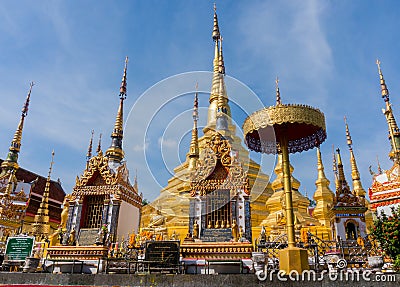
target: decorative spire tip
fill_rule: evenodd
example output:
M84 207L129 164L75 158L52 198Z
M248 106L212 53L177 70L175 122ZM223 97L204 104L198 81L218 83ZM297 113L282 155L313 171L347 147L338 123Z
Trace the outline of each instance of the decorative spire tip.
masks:
M281 105L281 99L279 87L279 79L277 75L275 82L276 84L276 105Z
M383 98L385 102L389 102L389 92L383 76L382 71L380 65L381 63L377 58L376 63L378 67L378 71L380 79L381 91L382 98Z
M101 154L102 153L101 146L102 133L100 133L99 138L98 146L96 152L98 153L96 154Z
M347 146L348 144L349 149L352 149L352 141L351 136L349 130L348 123L347 125L347 120L346 116L344 116L344 120L345 124L346 132Z
M128 60L128 56L126 56L125 61L124 71L121 84L120 91L120 95L119 95L121 100L122 100L126 99L127 83L127 70Z

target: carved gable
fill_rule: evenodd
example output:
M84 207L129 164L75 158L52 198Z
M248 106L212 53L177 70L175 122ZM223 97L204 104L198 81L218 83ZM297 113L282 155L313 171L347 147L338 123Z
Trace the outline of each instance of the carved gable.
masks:
M90 159L89 163L82 176L76 180L76 187L86 186L91 185L95 185L93 184L95 181L97 186L99 184L104 185L113 185L117 183L118 179L118 175L114 173L109 169L108 162L108 158L101 155L99 155Z
M243 189L248 195L249 192L247 176L247 172L243 170L242 165L237 160L231 156L231 144L222 135L216 132L212 136L206 146L205 149L191 178L191 195L195 196L198 191L201 196L218 189L223 189L234 190Z

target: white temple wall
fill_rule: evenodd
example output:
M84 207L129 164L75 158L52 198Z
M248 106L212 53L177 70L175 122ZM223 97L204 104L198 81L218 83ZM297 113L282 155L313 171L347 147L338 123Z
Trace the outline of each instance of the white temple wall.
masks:
M139 208L127 203L127 202L122 201L124 202L121 202L119 214L117 232L117 237L120 241L122 236L126 237L128 234L132 233L133 230L136 235L138 233L139 225L139 219L140 215Z
M400 206L400 203L396 203L398 204L392 204L384 206L381 206L377 207L377 212L379 216L382 212L383 211L387 216L391 216L392 214L391 208L394 207L396 208Z

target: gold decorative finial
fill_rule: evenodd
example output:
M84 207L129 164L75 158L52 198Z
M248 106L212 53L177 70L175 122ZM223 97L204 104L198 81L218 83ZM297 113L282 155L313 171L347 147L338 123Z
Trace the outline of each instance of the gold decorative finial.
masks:
M389 92L384 79L380 65L381 63L377 58L376 63L378 67L378 71L380 79L381 91L382 97L386 103L387 102L389 101Z
M218 40L220 37L220 33L218 23L218 19L216 11L216 5L214 2L214 24L213 28L212 37L214 41L218 41Z
M318 145L317 150L317 161L318 173L318 177L319 179L326 178L324 171L324 167L322 161L320 148Z
M222 45L223 39L221 35L220 39L219 56L219 72L224 75L225 75L225 69L223 55Z
M194 101L193 114L193 119L197 124L198 118L198 83L196 83L196 89Z
M102 155L101 142L102 137L102 133L100 133L99 138L97 149L96 151L98 155Z
M120 91L120 97L125 97L126 99L127 83L127 70L128 60L128 56L126 56L125 62L124 71L121 84Z
M352 141L351 136L349 130L348 123L347 125L347 120L346 116L344 116L344 120L345 124L346 132L347 146L348 144L349 149L352 149Z
M93 141L94 131L93 129L91 132L91 136L89 145L87 154L86 158L87 156L87 161L89 161L92 156Z
M53 148L52 152L51 156L52 155L49 171L48 174L48 178L50 181L50 178L54 162L54 157L55 153Z
M332 143L332 147L333 163L333 171L335 175L336 178L337 175L337 165L334 146Z
M276 82L275 80L276 86L276 105L281 105L281 99L279 87L279 79L280 78L276 77Z
M196 90L194 99L193 112L193 123L192 136L190 144L190 149L188 154L189 164L189 169L194 170L196 166L197 160L199 157L198 135L197 120L198 122L198 83L196 83Z

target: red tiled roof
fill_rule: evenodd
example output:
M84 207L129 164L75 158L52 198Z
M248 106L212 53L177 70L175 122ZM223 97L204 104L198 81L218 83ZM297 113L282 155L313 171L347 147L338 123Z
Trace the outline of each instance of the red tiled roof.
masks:
M27 214L33 214L35 215L40 204L41 200L45 187L47 178L25 169L20 167L16 172L16 176L18 181L23 181L29 183L37 180L32 189L31 192L40 195L40 198L36 195L32 195L29 205L27 209ZM65 193L60 183L56 181L50 181L49 204L49 214L51 221L60 222L60 217L62 209L61 207L63 200L65 196ZM0 158L0 164L4 161ZM50 199L58 201L59 202L55 202Z

